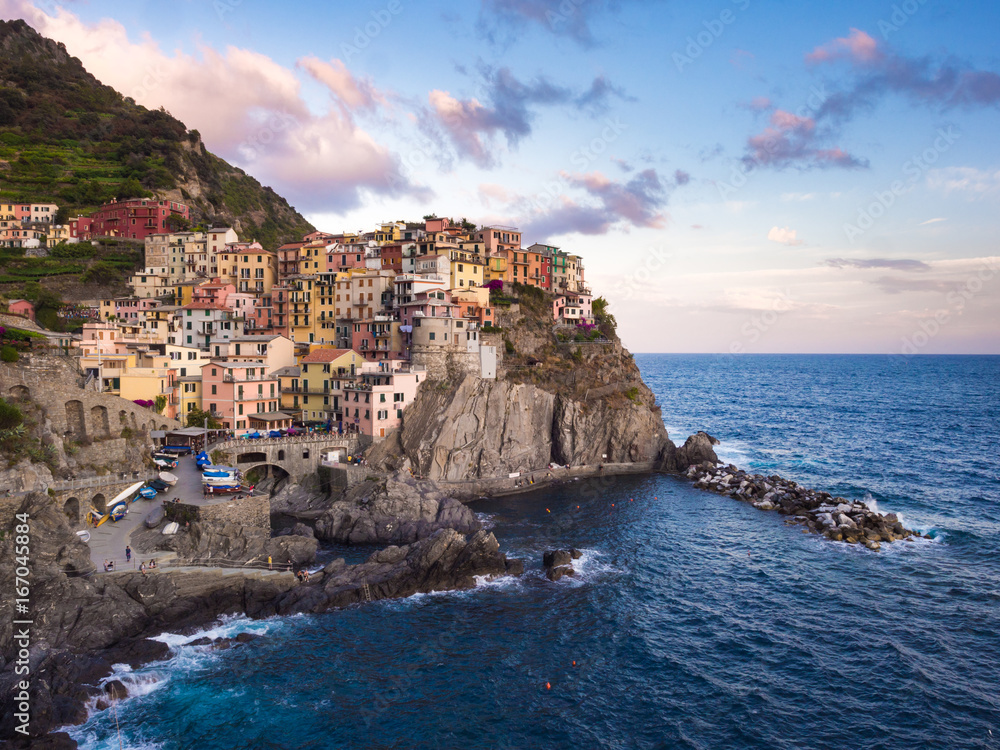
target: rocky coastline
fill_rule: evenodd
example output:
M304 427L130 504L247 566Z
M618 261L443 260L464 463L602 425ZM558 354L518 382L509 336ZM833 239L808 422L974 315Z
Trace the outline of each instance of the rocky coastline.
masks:
M899 541L911 541L922 536L917 532L904 528L896 515L878 513L864 503L834 496L830 493L800 487L796 482L774 475L767 477L742 470L733 465L724 466L718 463L704 462L687 468L685 476L694 483L695 488L710 491L750 504L763 511L773 511L788 517L787 523L801 525L806 532L822 535L831 541L862 545L873 551L881 550L881 544Z
M33 623L28 658L30 673L31 737L16 735L14 711L5 711L0 721L0 736L8 741L1 747L76 747L75 742L57 728L86 721L89 706L123 697L124 685L109 686L114 664L125 663L133 668L170 657L166 644L148 639L165 631L193 632L230 613L257 618L306 612L318 613L385 598L407 597L417 593L472 588L477 578L521 574L524 564L506 558L493 535L480 529L468 537L452 529L441 528L408 545L390 547L373 552L365 562L351 566L337 559L302 582L291 572L258 571L234 575L217 569L182 571L161 570L147 575L134 572L96 575L87 545L77 536L58 507L46 494L28 494L19 511L30 515L33 555L31 571ZM17 675L13 603L9 598L0 603L0 692L13 697L21 677ZM16 550L9 532L0 545L0 586L13 591Z

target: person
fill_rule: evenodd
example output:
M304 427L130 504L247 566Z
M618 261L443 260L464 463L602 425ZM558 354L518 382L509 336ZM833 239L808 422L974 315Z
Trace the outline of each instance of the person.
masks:
M150 559L147 566L149 569L153 569L157 568L155 559Z
M104 571L107 572L109 571L109 562L106 558L104 562Z
M307 569L304 573L305 582L309 582L310 578L310 574L308 570Z
M146 567L144 563L140 563L139 570L143 577L145 578L146 576Z
M130 546L127 545L125 549L126 559L127 562L130 562L131 558L131 550Z
M298 582L303 582L304 580L304 574L301 570L296 573L296 578L300 581Z
M268 570L272 570L272 558L269 554L268 559Z
M292 561L289 559L287 562L287 570L289 573L292 569Z

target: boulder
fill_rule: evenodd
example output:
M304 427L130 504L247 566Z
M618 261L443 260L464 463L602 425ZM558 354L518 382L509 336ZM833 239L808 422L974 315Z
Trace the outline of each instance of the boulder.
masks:
M128 695L127 687L119 680L111 680L104 685L104 692L112 701L125 699Z
M565 576L575 576L575 570L569 565L561 565L547 569L546 576L549 580L554 582L559 580Z
M544 567L549 568L566 565L570 565L573 557L570 551L560 549L546 552L543 555L543 563Z

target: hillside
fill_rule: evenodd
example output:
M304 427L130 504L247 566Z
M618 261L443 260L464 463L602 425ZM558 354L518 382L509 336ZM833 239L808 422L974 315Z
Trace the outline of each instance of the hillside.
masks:
M55 202L61 207L60 218L89 212L113 197L155 196L182 202L191 207L193 224L234 226L242 239L256 239L270 249L310 231L314 228L278 194L207 150L199 135L164 110L150 111L99 82L58 42L44 38L22 20L0 21L0 201Z

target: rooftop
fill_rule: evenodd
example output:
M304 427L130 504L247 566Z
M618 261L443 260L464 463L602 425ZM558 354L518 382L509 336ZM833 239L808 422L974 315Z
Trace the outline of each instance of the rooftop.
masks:
M346 355L352 353L352 349L318 349L303 357L301 363L328 363Z

